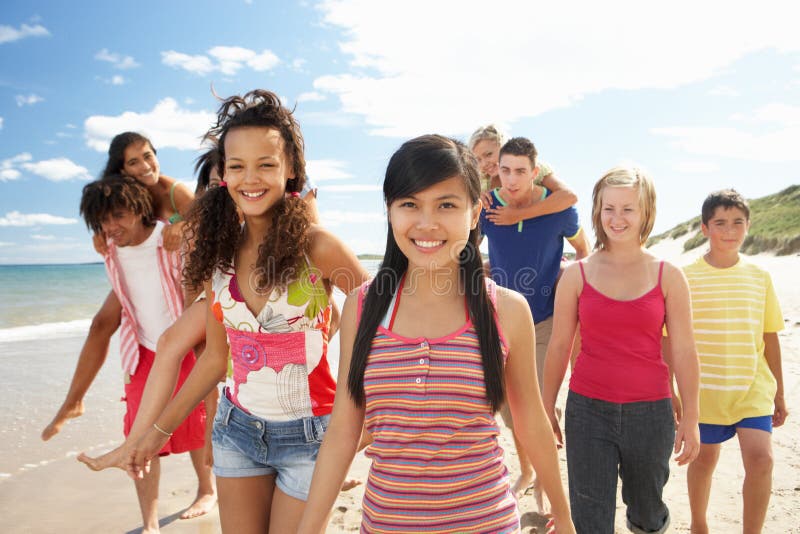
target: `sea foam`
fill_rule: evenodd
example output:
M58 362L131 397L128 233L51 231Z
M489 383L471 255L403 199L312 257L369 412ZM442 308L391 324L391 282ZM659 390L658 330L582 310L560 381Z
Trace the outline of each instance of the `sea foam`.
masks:
M82 319L73 321L59 322L55 322L0 329L0 343L4 342L33 340L50 339L73 337L87 334L91 323L91 319Z

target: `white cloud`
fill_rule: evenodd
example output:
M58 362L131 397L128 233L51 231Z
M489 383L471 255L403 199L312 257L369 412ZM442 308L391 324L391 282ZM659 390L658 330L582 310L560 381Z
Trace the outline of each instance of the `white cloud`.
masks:
M315 91L309 92L304 92L297 96L297 103L304 102L315 102L322 101L326 100L327 96Z
M321 160L310 160L306 162L306 167L307 175L315 182L321 182L329 180L339 180L352 178L352 175L345 170L347 162L338 160L325 159Z
M297 72L298 72L302 71L307 62L305 59L301 58L297 58L292 61L290 65L291 69Z
M0 25L0 44L19 40L28 37L34 37L49 36L50 34L48 30L43 26L39 24L32 25L22 24L19 29L6 25Z
M120 54L112 52L105 48L103 48L95 54L94 58L100 61L109 62L116 68L121 70L125 70L141 66L132 56L124 56Z
M708 91L708 94L712 96L735 97L740 96L740 91L732 87L723 85L715 86L715 87Z
M320 211L320 219L324 227L338 226L343 225L381 223L386 221L386 214L377 212L361 212L334 210Z
M124 77L120 75L113 75L108 81L107 79L107 83L109 83L112 85L117 85L115 86L123 85L126 81Z
M163 63L174 68L179 68L203 76L213 72L219 72L226 75L234 75L243 68L247 67L258 72L270 70L280 62L279 58L271 51L266 49L259 53L247 48L231 46L215 46L208 50L207 55L191 55L171 50L161 53Z
M0 117L0 130L4 129L3 128L3 125L4 121L3 117Z
M89 173L88 169L75 163L68 158L61 157L30 163L22 163L21 167L32 173L54 182L73 180L91 180L92 176Z
M31 238L35 240L44 241L51 241L56 239L57 238L53 235L31 234Z
M708 174L716 172L719 170L719 165L713 162L705 161L683 161L675 164L673 168L676 171L683 174Z
M71 123L67 123L65 126L66 128L75 129L77 128L77 126Z
M138 131L151 138L157 149L170 147L182 150L195 150L200 147L201 139L214 120L216 115L207 111L192 111L181 108L174 98L167 97L158 102L151 111L144 112L126 111L116 116L92 116L86 119L84 126L88 146L100 152L106 152L111 139L120 132L129 131Z
M360 184L351 184L343 185L338 184L334 185L324 185L320 188L327 193L341 193L364 192L382 191L382 187L378 185Z
M16 244L12 242L0 242L0 247L8 247L13 246Z
M684 0L656 4L631 0L581 3L578 17L573 2L524 2L502 9L466 9L461 1L410 0L387 16L384 4L362 0L325 0L320 6L324 22L342 30L344 37L339 49L351 59L348 71L316 78L314 89L337 96L343 111L362 117L371 134L400 137L432 132L457 135L470 133L478 124L492 122L510 124L524 117L532 117L570 104L584 97L607 90L669 89L710 78L749 53L773 47L782 53L800 50L800 36L790 12L796 12L794 1L775 1L756 9L733 9L724 1L691 2ZM441 20L452 20L455 12L459 18L443 32ZM725 24L719 24L720 13L725 13ZM709 27L714 29L713 38L709 38Z
M40 213L36 214L23 214L17 211L7 212L4 217L0 217L0 227L21 227L41 225L64 225L75 224L79 221L74 218L69 218L47 214Z
M754 118L760 121L780 124L785 126L794 127L800 126L800 106L795 106L779 103L772 103L755 110L754 114Z
M21 164L25 162L31 161L32 157L30 153L21 153L13 157L0 161L0 181L5 181L16 180L22 175L17 168Z
M44 100L41 96L32 93L28 95L16 95L15 99L18 107L22 107L26 105L33 105L40 102Z

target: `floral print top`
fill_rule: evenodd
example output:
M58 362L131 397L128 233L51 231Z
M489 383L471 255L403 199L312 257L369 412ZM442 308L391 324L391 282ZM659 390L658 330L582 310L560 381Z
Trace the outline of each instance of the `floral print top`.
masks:
M320 273L306 261L295 280L284 289L273 289L264 307L256 315L250 311L240 291L234 269L216 271L212 279L212 310L216 318L225 327L230 348L229 368L226 383L226 394L233 403L250 414L272 421L286 421L315 416L326 415L331 412L336 387L327 361L327 349L331 315L331 306Z

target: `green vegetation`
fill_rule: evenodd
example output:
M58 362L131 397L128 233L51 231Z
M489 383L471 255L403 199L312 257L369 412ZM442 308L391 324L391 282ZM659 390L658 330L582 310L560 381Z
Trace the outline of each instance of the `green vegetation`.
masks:
M750 231L742 246L742 253L755 254L762 252L773 252L777 255L788 255L800 252L800 185L793 185L778 193L750 201L751 223ZM697 216L659 235L651 237L646 246L650 246L664 239L670 238L675 239L693 231L696 233L684 243L684 251L689 251L705 243L706 239L699 230L701 217Z

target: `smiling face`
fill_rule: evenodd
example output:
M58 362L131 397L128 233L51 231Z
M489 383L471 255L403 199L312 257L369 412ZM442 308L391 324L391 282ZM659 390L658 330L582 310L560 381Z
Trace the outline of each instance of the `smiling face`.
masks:
M470 230L476 227L480 212L480 204L474 205L469 198L462 176L454 176L407 197L398 198L392 202L388 209L388 214L394 238L398 246L409 261L409 270L414 267L432 270L457 266L459 254L463 249L469 237Z
M708 237L711 250L716 253L737 253L742 245L750 225L748 218L744 211L736 207L727 208L719 205L715 210L707 225L702 223L701 228L704 236Z
M484 139L473 145L472 152L477 159L479 170L484 174L492 178L498 176L498 157L500 148L500 144L495 141L488 139Z
M622 186L607 186L602 191L601 210L600 217L602 229L606 236L607 240L606 246L615 243L627 242L632 240L640 244L643 216L639 188Z
M531 199L531 193L533 189L536 172L529 157L510 154L505 154L500 158L499 171L500 180L502 187L501 192L501 196L512 204L523 203Z
M105 214L101 221L101 226L102 230L108 238L112 239L115 245L119 247L133 246L141 244L149 235L148 229L143 223L141 215L138 215L129 209L122 207L117 207Z
M154 151L149 142L145 141L140 141L132 143L125 148L122 173L135 179L147 187L155 185L158 181L160 174L160 167Z
M229 131L225 138L225 156L224 177L229 192L244 218L265 216L273 206L283 199L288 180L292 178L292 165L284 149L285 143L279 131L273 128L263 127L238 127Z

